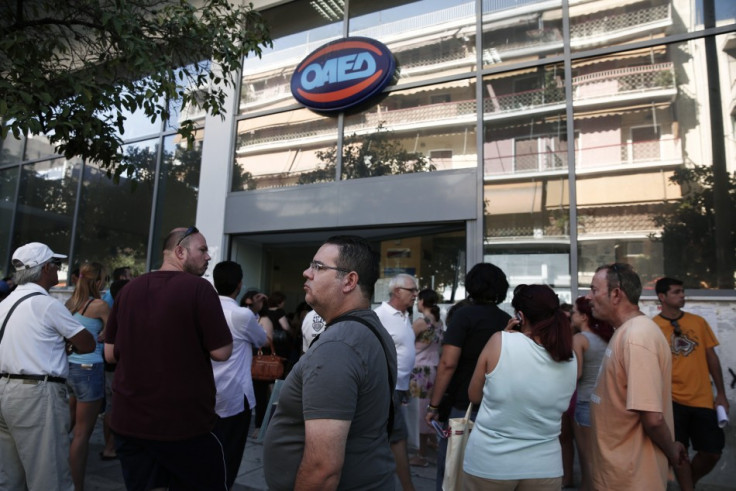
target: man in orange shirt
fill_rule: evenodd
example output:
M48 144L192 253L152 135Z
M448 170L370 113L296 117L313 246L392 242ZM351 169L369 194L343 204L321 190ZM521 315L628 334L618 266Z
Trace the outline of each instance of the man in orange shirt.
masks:
M668 463L676 468L687 460L687 452L682 444L674 440L671 394L671 358L668 345L657 325L639 310L638 303L642 288L639 277L628 264L616 263L597 268L588 297L594 317L610 323L615 329L602 363L596 387L591 395L591 410L593 434L592 463L594 488L602 490L665 490L667 486Z
M692 489L700 478L710 472L718 461L725 444L724 432L718 426L715 406L722 405L728 414L729 404L726 398L720 362L714 348L719 344L706 320L701 317L681 310L685 303L685 295L682 281L666 277L658 280L654 288L662 307L661 313L653 318L670 344L672 355L672 397L676 439L687 447L691 441L696 453L691 463L682 466L676 474L682 489ZM711 377L716 389L715 402L710 382Z

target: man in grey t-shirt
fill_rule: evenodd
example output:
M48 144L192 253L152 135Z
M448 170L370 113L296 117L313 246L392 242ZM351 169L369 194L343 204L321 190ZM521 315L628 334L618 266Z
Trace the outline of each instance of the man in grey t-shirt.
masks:
M365 240L354 236L337 236L327 240L317 252L309 266L304 272L306 300L328 325L291 371L281 390L278 406L268 428L264 443L264 467L267 484L273 490L312 489L316 490L351 489L394 489L394 462L389 445L387 427L392 394L396 378L396 352L391 338L369 307L374 285L378 277L378 257ZM373 326L377 335L360 321L346 319L347 315L357 317Z

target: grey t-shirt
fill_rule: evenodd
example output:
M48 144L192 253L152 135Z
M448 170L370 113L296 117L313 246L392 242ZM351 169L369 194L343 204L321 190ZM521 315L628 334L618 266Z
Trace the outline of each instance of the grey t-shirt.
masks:
M592 392L596 384L602 362L608 343L595 333L585 331L581 333L589 340L589 348L584 352L583 361L583 367L581 377L578 382L577 391L577 400L582 402L589 401Z
M351 424L347 439L344 462L339 488L355 490L393 489L395 464L390 450L386 428L391 400L384 350L376 337L366 325L353 321L337 322L325 330L294 367L285 381L280 393L277 409L269 425L264 442L264 471L269 490L292 490L303 454L305 434L304 421L310 419L350 420ZM392 340L372 310L357 310L345 314L362 317L374 325L384 340L394 381L396 372L396 353Z

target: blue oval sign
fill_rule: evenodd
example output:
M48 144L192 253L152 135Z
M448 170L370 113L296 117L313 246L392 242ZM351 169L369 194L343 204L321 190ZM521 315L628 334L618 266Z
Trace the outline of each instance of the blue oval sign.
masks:
M320 112L341 111L364 102L382 91L392 80L396 66L393 55L384 44L372 39L363 37L349 37L330 42L315 50L298 65L291 79L291 90L294 97L308 108Z

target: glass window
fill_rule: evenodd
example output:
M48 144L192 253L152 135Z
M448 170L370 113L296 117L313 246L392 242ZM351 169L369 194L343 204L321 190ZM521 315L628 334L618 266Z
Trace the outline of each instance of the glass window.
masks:
M484 259L501 267L507 275L512 288L518 284L541 283L551 285L565 301L570 301L570 262L568 160L563 71L561 65L550 65L544 67L489 76L484 78L484 254Z
M16 139L10 131L4 140L0 140L0 164L15 163L19 162L21 160L23 153L23 142L24 138Z
M233 191L283 187L318 182L335 181L334 159L337 136L337 119L321 116L305 108L241 121L238 125L232 184Z
M162 261L163 238L172 229L178 227L187 227L195 224L200 175L202 148L202 143L204 136L204 131L199 131L192 148L188 150L186 144L177 134L164 138L164 149L158 189L155 225L152 240L152 254L151 265L153 269L159 268Z
M482 59L484 68L494 67L559 55L563 53L562 11L560 3L550 7L551 2L536 0L483 0L483 44Z
M709 86L717 86L728 72L734 52L728 50L728 35L718 39L724 49L717 51L717 59L709 59L702 40L628 52L575 62L573 72L576 144L579 256L579 283L588 285L597 266L615 261L630 262L640 275L646 288L651 289L657 278L666 275L683 279L687 288L733 288L736 242L734 210L736 206L736 176L732 159L736 154L730 126L733 86L722 91L721 112L713 114L709 109Z
M477 165L475 128L476 124L475 84L472 78L448 83L392 92L378 104L371 107L360 113L346 117L342 156L342 179L348 179L418 172L425 172L473 167ZM335 151L330 154L332 160L325 166L334 168Z
M77 197L78 180L81 169L81 161L60 158L22 166L19 194L11 250L29 242L44 242L55 252L68 255L70 250L74 208ZM65 277L67 269L65 264L59 275L61 281Z
M50 143L49 138L45 135L31 135L27 137L23 160L34 160L51 156L56 154L54 145Z
M11 251L8 250L10 239L12 220L14 208L20 166L15 166L0 170L0 278L7 276L13 271L7 268L6 259L11 256Z
M271 27L272 48L264 48L260 58L254 55L244 59L243 74L240 97L240 112L268 110L294 104L296 102L291 94L290 82L292 74L296 67L308 54L329 41L342 37L344 12L337 2L329 2L334 7L324 6L324 2L313 2L299 1L272 8L262 12L264 19Z
M476 65L475 34L475 2L466 0L416 1L387 0L379 2L364 0L350 3L350 36L361 36L379 40L384 43L395 56L399 73L398 84L436 77L464 73L474 69Z
M132 175L123 174L117 184L107 176L107 172L93 164L86 165L80 202L77 228L75 265L90 261L100 262L111 271L117 267L131 266L136 274L145 273L157 149L156 139L124 146L124 154L136 168Z

